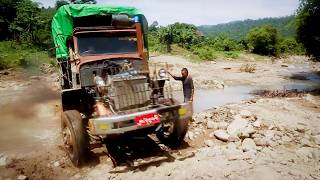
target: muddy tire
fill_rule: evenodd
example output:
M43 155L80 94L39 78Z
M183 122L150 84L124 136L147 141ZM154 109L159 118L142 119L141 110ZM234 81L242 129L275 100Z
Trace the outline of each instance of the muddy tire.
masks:
M175 118L174 122L164 125L163 126L156 134L158 138L161 142L174 147L179 146L183 141L185 136L188 129L188 121L184 121L180 120L177 118Z
M88 135L87 135L84 122L80 114L77 110L69 110L63 112L61 118L62 134L64 146L64 148L73 164L78 167L84 164L85 163L86 155L88 151Z

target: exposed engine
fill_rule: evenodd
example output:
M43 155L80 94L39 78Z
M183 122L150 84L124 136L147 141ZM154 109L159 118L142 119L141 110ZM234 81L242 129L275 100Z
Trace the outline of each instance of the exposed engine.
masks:
M97 63L85 66L81 68L80 73L81 77L88 77L92 77L91 82L86 78L85 80L81 79L82 83L90 94L93 94L95 101L96 101L95 108L96 115L101 116L109 116L115 114L148 106L151 102L151 89L146 76L144 75L139 75L137 70L135 70L140 68L137 64L133 65L130 61L126 60L115 60L111 61L105 61L102 63Z

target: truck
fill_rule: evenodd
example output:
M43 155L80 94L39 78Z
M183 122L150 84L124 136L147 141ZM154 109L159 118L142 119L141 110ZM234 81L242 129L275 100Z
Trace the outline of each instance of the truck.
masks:
M125 134L132 134L137 133L145 135L153 134L164 144L177 146L182 142L188 129L188 124L192 116L192 104L188 102L178 102L173 96L169 77L167 73L168 64L157 64L149 68L148 31L148 24L146 18L138 9L131 7L100 5L71 4L62 6L58 9L52 20L52 34L55 46L55 54L59 68L61 91L61 130L64 149L72 162L76 167L85 164L86 154L96 146L92 144L105 144L112 143Z

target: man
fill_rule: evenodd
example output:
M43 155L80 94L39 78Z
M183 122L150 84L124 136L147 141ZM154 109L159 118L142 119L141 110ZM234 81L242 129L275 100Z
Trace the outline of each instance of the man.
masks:
M179 80L182 81L183 87L184 98L184 102L193 101L194 91L194 87L192 77L191 78L188 74L188 69L186 68L182 68L181 73L181 77L178 77L173 75L169 72L168 72L175 80Z

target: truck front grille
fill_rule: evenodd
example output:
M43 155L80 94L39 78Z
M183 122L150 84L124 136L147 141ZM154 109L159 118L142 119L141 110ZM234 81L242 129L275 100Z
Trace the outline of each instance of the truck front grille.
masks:
M147 82L147 78L143 76L137 76L139 77L135 77L128 79L126 79L112 80L111 88L109 92L109 97L113 100L114 108L121 111L130 109L139 108L149 105L151 100L150 99L150 90L149 86Z

